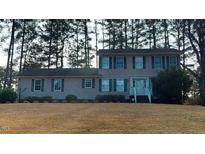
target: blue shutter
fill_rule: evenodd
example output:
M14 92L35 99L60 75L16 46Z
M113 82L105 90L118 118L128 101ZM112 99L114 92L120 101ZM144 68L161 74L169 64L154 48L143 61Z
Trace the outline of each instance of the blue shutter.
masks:
M177 66L179 69L180 65L180 56L177 56Z
M116 69L116 56L114 56L114 69Z
M61 89L62 87L61 92L64 92L64 79L62 79L62 85Z
M54 79L51 79L51 90L53 93L54 89Z
M116 79L114 79L114 91L116 91Z
M43 93L44 89L44 79L42 79L41 82L41 90Z
M92 79L92 88L95 88L95 79Z
M143 56L143 68L146 69L146 58L147 57Z
M162 66L164 70L165 67L165 56L162 56Z
M124 69L128 68L127 67L127 60L125 59L127 59L125 55L124 57Z
M169 56L165 57L167 58L166 62L167 60L167 68L169 68Z
M102 56L99 56L99 68L102 69Z
M109 69L112 69L112 57L109 57Z
M125 79L124 80L124 92L127 92L127 81L129 80Z
M154 70L154 56L152 56L152 67Z
M82 88L84 88L85 79L82 79Z
M101 81L103 80L99 79L99 91L103 91L102 90L101 86L102 88L102 82Z
M112 92L112 79L110 79L109 82L109 91Z
M133 87L135 87L135 80L133 78Z
M32 79L31 84L31 91L34 92L34 79Z
M133 69L135 69L135 56L133 56L132 61L133 65Z

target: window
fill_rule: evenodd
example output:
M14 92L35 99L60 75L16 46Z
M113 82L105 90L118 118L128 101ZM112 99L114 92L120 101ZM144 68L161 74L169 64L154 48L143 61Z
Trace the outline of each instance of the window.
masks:
M154 57L154 68L157 69L161 69L162 67L162 57L161 56L158 56Z
M109 69L109 57L104 57L106 56L102 57L102 69Z
M35 80L35 84L34 88L35 86L35 91L40 91L41 89L41 80Z
M116 59L116 64L115 64L117 69L123 69L124 67L124 56L117 56Z
M120 92L124 92L124 80L122 79L117 79L116 82L116 91Z
M109 90L109 80L107 79L103 79L101 80L102 86L102 91L104 92L108 92Z
M84 82L84 87L87 88L92 88L92 80L90 79L86 79Z
M172 67L176 67L177 65L177 57L169 57L169 66Z
M135 68L138 69L143 69L144 67L143 57L142 56L139 56L135 57Z
M54 90L56 91L60 91L62 87L62 80L60 79L55 79L54 82Z

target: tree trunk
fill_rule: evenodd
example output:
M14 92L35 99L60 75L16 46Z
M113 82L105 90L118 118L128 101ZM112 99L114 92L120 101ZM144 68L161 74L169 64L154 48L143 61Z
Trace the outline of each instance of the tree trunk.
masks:
M23 29L22 38L21 51L20 62L19 71L21 74L22 70L22 63L24 51L24 44L25 30L25 18L23 21Z
M7 88L6 87L8 84L8 77L9 73L10 63L11 50L14 39L15 24L15 19L13 19L12 22L12 27L11 36L10 43L8 51L7 63L5 75L3 88Z
M50 68L51 62L52 46L52 42L53 32L53 22L54 21L50 20L51 24L50 22L51 26L50 24L50 36L49 40L50 38L49 43L49 47L48 60L48 70Z
M124 20L125 32L125 47L127 50L128 46L127 35L127 19Z
M131 38L132 36L131 41L131 48L134 49L134 19L131 19L131 36L132 34Z

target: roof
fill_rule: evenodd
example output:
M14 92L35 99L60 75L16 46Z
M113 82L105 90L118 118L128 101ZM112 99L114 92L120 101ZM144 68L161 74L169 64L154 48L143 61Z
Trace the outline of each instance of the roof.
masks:
M147 49L134 49L128 48L130 49L101 49L97 51L97 54L137 54L135 53L140 54L180 54L183 52L175 49L167 48L163 48Z
M82 77L80 76L85 77L95 77L99 76L97 68L66 68L48 69L34 68L30 68L32 69L27 69L23 71L23 72L18 75L20 77L33 77L31 76L40 77Z

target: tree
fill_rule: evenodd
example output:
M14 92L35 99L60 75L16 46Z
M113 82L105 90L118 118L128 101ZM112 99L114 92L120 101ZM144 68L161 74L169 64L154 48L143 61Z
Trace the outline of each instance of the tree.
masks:
M195 19L197 20L188 20L186 21L188 25L186 33L186 35L189 39L192 49L193 54L196 56L197 62L199 65L199 73L196 73L196 71L194 71L188 68L184 65L182 66L189 70L196 79L199 85L200 99L200 104L204 106L205 106L205 20L199 19Z
M168 69L160 72L154 80L153 88L154 94L154 95L160 99L160 101L167 103L184 103L181 101L187 99L187 95L190 90L192 83L192 81L189 76L187 72L181 69L177 69L173 68L172 69Z

